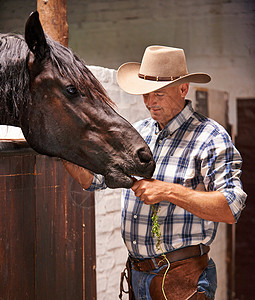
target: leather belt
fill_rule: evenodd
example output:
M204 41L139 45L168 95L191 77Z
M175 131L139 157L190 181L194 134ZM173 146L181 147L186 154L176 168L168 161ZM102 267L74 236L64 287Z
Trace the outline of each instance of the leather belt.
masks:
M175 250L165 254L170 263L171 263L191 258L201 256L209 252L210 248L210 247L203 244L199 244L199 245L190 246ZM163 255L152 258L142 259L138 259L131 257L129 257L130 260L134 269L138 271L144 272L148 272L156 269L166 264L167 263Z

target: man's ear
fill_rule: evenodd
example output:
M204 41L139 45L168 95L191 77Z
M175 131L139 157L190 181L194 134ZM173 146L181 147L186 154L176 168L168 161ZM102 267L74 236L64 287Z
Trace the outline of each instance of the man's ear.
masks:
M35 59L41 60L45 58L48 55L49 51L49 47L46 41L45 35L39 19L39 13L35 10L29 17L26 23L25 28L25 40L30 50L34 55Z
M184 83L180 85L180 88L181 96L184 97L187 95L189 88L189 83Z

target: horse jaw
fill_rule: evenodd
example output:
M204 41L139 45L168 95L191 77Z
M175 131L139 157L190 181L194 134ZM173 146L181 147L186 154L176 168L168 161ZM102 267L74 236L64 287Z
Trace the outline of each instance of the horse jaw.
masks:
M116 171L111 172L113 173L109 173L105 175L105 183L107 186L108 187L113 189L118 188L131 188L134 182L131 176L125 175L124 173Z

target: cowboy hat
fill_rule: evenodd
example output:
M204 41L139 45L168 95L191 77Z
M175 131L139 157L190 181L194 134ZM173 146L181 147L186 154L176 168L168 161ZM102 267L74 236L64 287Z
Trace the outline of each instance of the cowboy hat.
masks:
M117 72L117 81L120 87L129 94L138 94L136 95L146 94L157 90L167 86L172 86L182 84L187 82L202 83L208 83L211 79L209 75L205 73L188 73L184 51L183 49L163 46L150 46L146 48L141 64L136 62L129 62L120 66Z

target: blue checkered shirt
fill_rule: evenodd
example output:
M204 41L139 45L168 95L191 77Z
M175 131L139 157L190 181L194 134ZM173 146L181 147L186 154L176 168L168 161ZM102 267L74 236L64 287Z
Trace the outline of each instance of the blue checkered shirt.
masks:
M201 191L219 191L223 193L237 222L244 205L246 197L240 181L242 159L225 129L216 122L193 111L191 102L187 101L185 108L160 131L157 122L151 118L137 122L134 126L149 146L156 162L156 167L153 178L164 181L179 184L189 188ZM168 252L185 246L203 243L210 246L216 235L218 223L202 219L185 210L167 201L163 201L155 205L158 211L158 221L162 235L161 240L161 245L164 252ZM123 239L130 254L135 257L141 258L152 257L162 253L155 248L156 240L152 236L152 209L150 205L146 205L135 196L132 190L122 189L122 215L121 230ZM103 179L96 175L89 190L105 187Z

